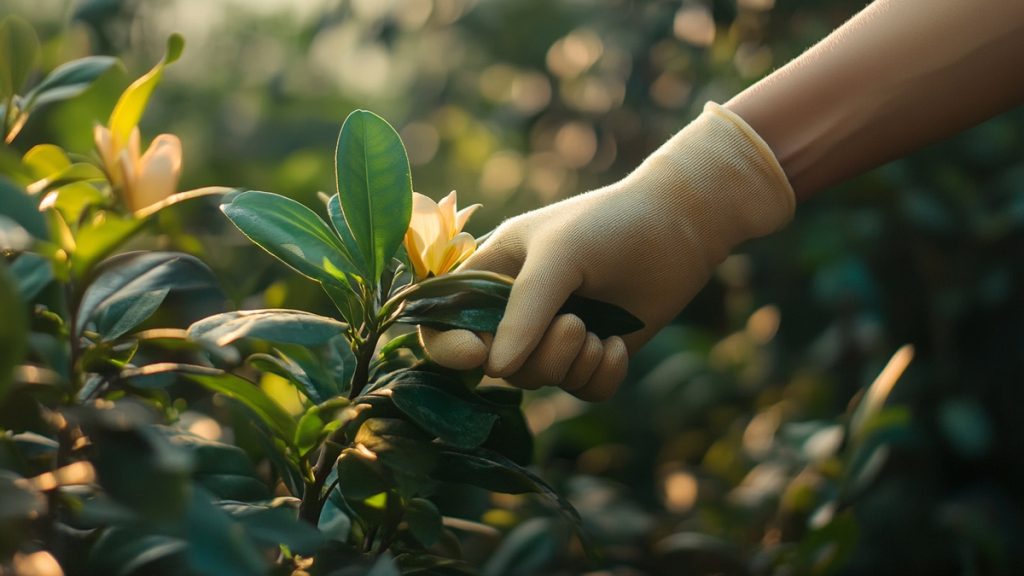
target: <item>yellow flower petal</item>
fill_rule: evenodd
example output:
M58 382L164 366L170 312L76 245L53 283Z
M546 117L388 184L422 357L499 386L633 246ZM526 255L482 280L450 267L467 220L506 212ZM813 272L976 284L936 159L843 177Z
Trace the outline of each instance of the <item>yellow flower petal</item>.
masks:
M476 210L480 208L483 205L478 203L465 208L459 211L456 215L454 233L460 233L468 220Z
M438 203L438 207L441 214L444 230L444 237L446 240L452 238L457 232L455 228L457 193L453 190L444 198Z
M473 237L467 233L458 233L452 240L447 243L444 259L435 274L438 275L449 272L475 251L476 243Z
M162 134L156 138L138 163L138 171L130 203L133 212L154 204L171 195L176 191L180 175L182 151L180 141L176 136L169 134Z

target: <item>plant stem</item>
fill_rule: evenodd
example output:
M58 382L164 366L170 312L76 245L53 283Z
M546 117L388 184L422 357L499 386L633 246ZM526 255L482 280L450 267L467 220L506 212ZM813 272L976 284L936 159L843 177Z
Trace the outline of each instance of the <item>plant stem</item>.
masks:
M308 522L314 526L318 525L324 501L322 494L324 485L344 447L344 428L339 428L328 437L323 444L313 471L313 482L307 482L299 509L299 518Z
M369 375L369 367L372 360L378 342L382 333L378 330L373 330L359 349L356 368L353 375L351 389L349 395L350 400L358 397L368 383Z

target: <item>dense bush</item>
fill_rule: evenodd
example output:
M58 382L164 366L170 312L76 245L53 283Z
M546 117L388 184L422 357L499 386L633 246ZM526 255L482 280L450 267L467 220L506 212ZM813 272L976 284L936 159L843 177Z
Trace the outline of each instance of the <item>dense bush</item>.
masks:
M382 349L375 342L398 311L385 303L418 277L391 260L408 222L396 209L387 238L372 240L356 229L336 176L338 127L353 108L371 108L392 122L409 150L382 162L431 197L456 187L463 201L484 203L466 229L482 233L504 216L619 178L709 99L724 99L825 34L861 3L731 1L618 3L443 0L311 2L300 8L245 7L201 12L190 2L82 1L64 7L0 0L35 26L5 19L0 55L4 145L0 150L0 310L0 566L7 572L59 564L65 574L236 573L416 573L575 574L1018 573L1024 568L1020 412L1024 142L1020 113L1009 114L802 204L792 226L731 256L687 312L633 360L629 380L612 402L589 406L555 390L520 394L472 374L454 374L425 363L414 339L392 328ZM419 305L400 308L411 323L495 322L506 280L484 276L451 286L451 277ZM170 202L132 194L141 173L173 177ZM358 112L347 133L399 141L378 116ZM110 149L128 149L137 123L152 155L139 146L124 167ZM190 45L178 59L180 29Z

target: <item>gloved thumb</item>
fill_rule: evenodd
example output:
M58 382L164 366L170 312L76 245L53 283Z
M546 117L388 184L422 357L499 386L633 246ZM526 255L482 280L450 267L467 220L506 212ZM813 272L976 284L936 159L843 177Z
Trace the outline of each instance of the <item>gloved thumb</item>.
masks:
M430 359L443 366L457 370L469 370L483 365L488 356L490 335L484 335L480 336L470 331L462 329L438 330L423 326L419 326L419 333L420 340Z

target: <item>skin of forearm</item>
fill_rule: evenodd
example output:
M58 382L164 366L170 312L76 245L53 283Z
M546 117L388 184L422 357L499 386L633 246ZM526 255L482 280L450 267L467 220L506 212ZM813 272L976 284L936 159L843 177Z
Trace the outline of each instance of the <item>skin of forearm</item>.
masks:
M808 51L727 102L725 106L747 121L772 149L789 178L798 199L806 199L818 191L978 123L1024 102L1024 0L877 0Z

